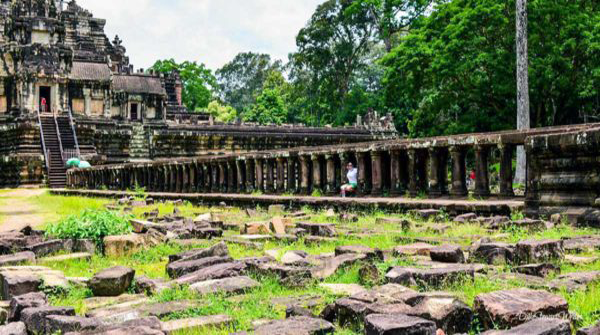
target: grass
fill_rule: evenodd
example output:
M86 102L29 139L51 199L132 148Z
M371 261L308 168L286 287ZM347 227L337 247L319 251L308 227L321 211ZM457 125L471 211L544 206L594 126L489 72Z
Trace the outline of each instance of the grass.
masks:
M106 199L62 196L55 196L47 192L41 195L33 197L29 200L32 205L40 208L42 212L46 213L46 224L59 221L69 216L69 215L78 214L87 209L97 210L103 208L106 204L110 203L110 200Z
M412 239L435 238L466 246L481 238L497 236L500 241L512 243L525 239L549 239L598 234L599 230L574 228L563 224L543 232L531 233L523 229L512 227L498 231L490 231L477 224L455 224L446 221L439 223L420 220L406 214L377 211L359 213L358 222L341 222L337 216L331 217L324 211L313 211L304 207L305 212L311 216L310 222L335 224L340 235L335 241L318 244L307 244L301 239L293 243L267 241L261 249L250 249L238 244L228 243L231 256L236 259L254 256L263 256L266 250L277 250L280 256L290 250L302 250L314 255L333 252L338 245L363 245L375 248L390 249L401 244L407 244ZM273 297L297 297L307 295L321 297L321 304L313 309L318 314L324 306L338 298L318 287L318 282L314 281L301 288L291 288L283 286L274 278L248 274L262 285L239 296L227 296L216 294L201 297L184 287L167 290L150 298L157 303L181 300L194 300L198 302L198 307L179 313L166 316L165 321L198 316L221 314L230 315L234 320L232 327L225 329L202 329L177 333L181 335L222 334L253 329L253 322L257 320L285 318L285 308L272 303ZM196 245L184 247L173 243L163 244L127 257L104 257L97 255L90 260L75 260L40 264L62 271L69 277L90 277L95 273L110 266L123 265L136 269L136 275L167 279L165 268L168 256L194 248L203 248L212 245L215 241L199 241ZM501 280L479 275L473 278L435 288L413 287L418 290L436 290L452 292L468 305L472 306L476 295L501 290L523 287L527 284L520 280ZM591 285L587 290L570 293L565 291L557 292L569 302L570 309L581 317L581 326L593 325L600 316L600 283ZM209 212L222 217L225 222L241 224L249 222L267 221L272 217L263 209L257 208L257 216L248 217L244 211L236 208L206 207L195 207L188 203L177 207L183 216L190 217ZM57 216L77 213L88 206L100 208L107 202L96 199L68 198L51 196L46 194L34 200L44 206L57 206ZM92 295L86 288L74 288L67 294L51 296L52 305L74 306L79 314L87 312L84 300ZM323 282L352 284L360 283L359 271L361 263L339 271ZM420 266L415 259L406 257L392 258L376 263L381 279L390 266ZM133 209L133 214L140 218L145 211L158 209L161 215L172 214L175 206L167 203ZM559 264L563 273L587 271L600 271L600 262L584 265ZM378 218L393 218L410 220L413 226L405 233L397 223L377 223ZM354 329L338 328L336 334L352 335L362 333ZM441 235L427 230L436 225L449 225ZM495 269L500 273L510 273L510 265ZM579 255L600 256L599 250ZM478 331L476 324L471 332L475 335ZM232 236L234 232L226 232L226 236ZM515 218L522 217L516 212Z

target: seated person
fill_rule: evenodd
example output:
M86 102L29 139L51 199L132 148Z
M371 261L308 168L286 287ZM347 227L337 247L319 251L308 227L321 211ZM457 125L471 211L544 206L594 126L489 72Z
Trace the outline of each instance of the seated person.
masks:
M352 163L348 163L347 168L348 172L347 173L348 184L343 185L341 188L341 193L342 197L346 197L347 192L348 193L356 193L356 191L358 187L358 169L354 167Z

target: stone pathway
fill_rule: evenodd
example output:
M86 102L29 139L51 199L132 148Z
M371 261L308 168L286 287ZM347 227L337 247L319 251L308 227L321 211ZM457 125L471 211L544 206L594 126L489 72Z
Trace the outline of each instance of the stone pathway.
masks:
M42 209L38 207L30 200L35 197L44 194L45 189L16 189L9 192L4 192L0 193L0 232L4 232L14 230L20 230L26 226L36 227L45 223L45 213Z

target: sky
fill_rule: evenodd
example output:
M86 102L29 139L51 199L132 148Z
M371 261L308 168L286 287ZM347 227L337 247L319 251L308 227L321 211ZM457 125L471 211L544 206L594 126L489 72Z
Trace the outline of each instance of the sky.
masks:
M298 32L308 21L316 7L325 0L76 0L80 6L91 11L95 17L107 19L105 31L111 42L116 34L122 39L131 63L137 68L149 68L156 60L172 58L179 62L186 60L202 62L214 71L234 58L238 53L251 51L270 54L275 59L287 60L287 55L295 50L295 37Z

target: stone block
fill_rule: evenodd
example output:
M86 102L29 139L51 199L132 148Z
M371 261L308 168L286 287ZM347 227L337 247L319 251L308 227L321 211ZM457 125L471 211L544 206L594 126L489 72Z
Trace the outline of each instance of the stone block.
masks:
M217 293L238 294L242 293L246 291L260 286L260 283L246 276L241 276L239 277L234 277L198 282L190 286L190 289L197 292L202 295L205 295Z
M194 260L187 260L174 262L167 265L167 273L170 278L178 278L190 273L194 272L206 267L218 264L231 262L234 260L228 256L223 257L217 256L215 257L207 257Z
M15 322L2 326L0 326L0 334L5 335L27 335L27 330L26 325L22 322Z
M564 259L564 248L562 240L531 240L527 241L522 241L517 244L515 250L515 258L520 264L541 263L551 261L561 260Z
M221 242L216 244L209 248L201 249L196 249L188 251L178 254L169 256L169 261L170 263L182 260L187 261L199 259L207 257L224 257L229 256L229 251L227 245L223 242Z
M207 328L217 328L226 327L232 324L233 320L230 316L224 315L213 315L209 316L203 316L194 318L182 319L164 322L162 324L162 330L168 335L184 332L185 333L190 333Z
M432 261L448 263L465 263L465 257L463 252L459 246L444 245L439 247L432 248L430 251L430 257Z
M0 256L0 267L18 265L30 263L35 263L36 257L34 253L29 251L21 252L15 254Z
M94 275L88 284L95 296L117 296L125 293L132 283L135 275L135 270L121 266L118 266L106 269L99 272Z
M434 322L420 318L406 315L373 314L365 317L365 335L402 335L406 334L417 335L435 335L437 330Z
M556 318L537 318L528 322L508 330L492 330L484 333L481 335L520 335L524 334L531 335L572 335L570 321ZM581 334L578 331L577 335L588 335L584 333ZM593 333L597 335L599 333Z
M33 292L14 297L11 299L9 308L8 319L9 322L15 322L21 320L21 311L27 308L32 308L45 306L48 304L45 293L40 292Z
M314 318L303 316L299 316L286 319L287 320L278 320L259 326L255 328L255 335L294 334L319 335L333 334L335 330L334 325L327 321L322 319Z
M75 316L75 310L71 307L57 307L45 306L43 307L27 308L21 311L21 321L24 322L29 333L38 334L47 334L48 322L47 317L52 315L53 316Z
M236 277L242 275L246 268L245 264L241 262L233 262L229 263L224 263L218 264L203 268L199 270L176 279L174 281L175 284L184 285L189 285L207 280L220 279L228 277Z

